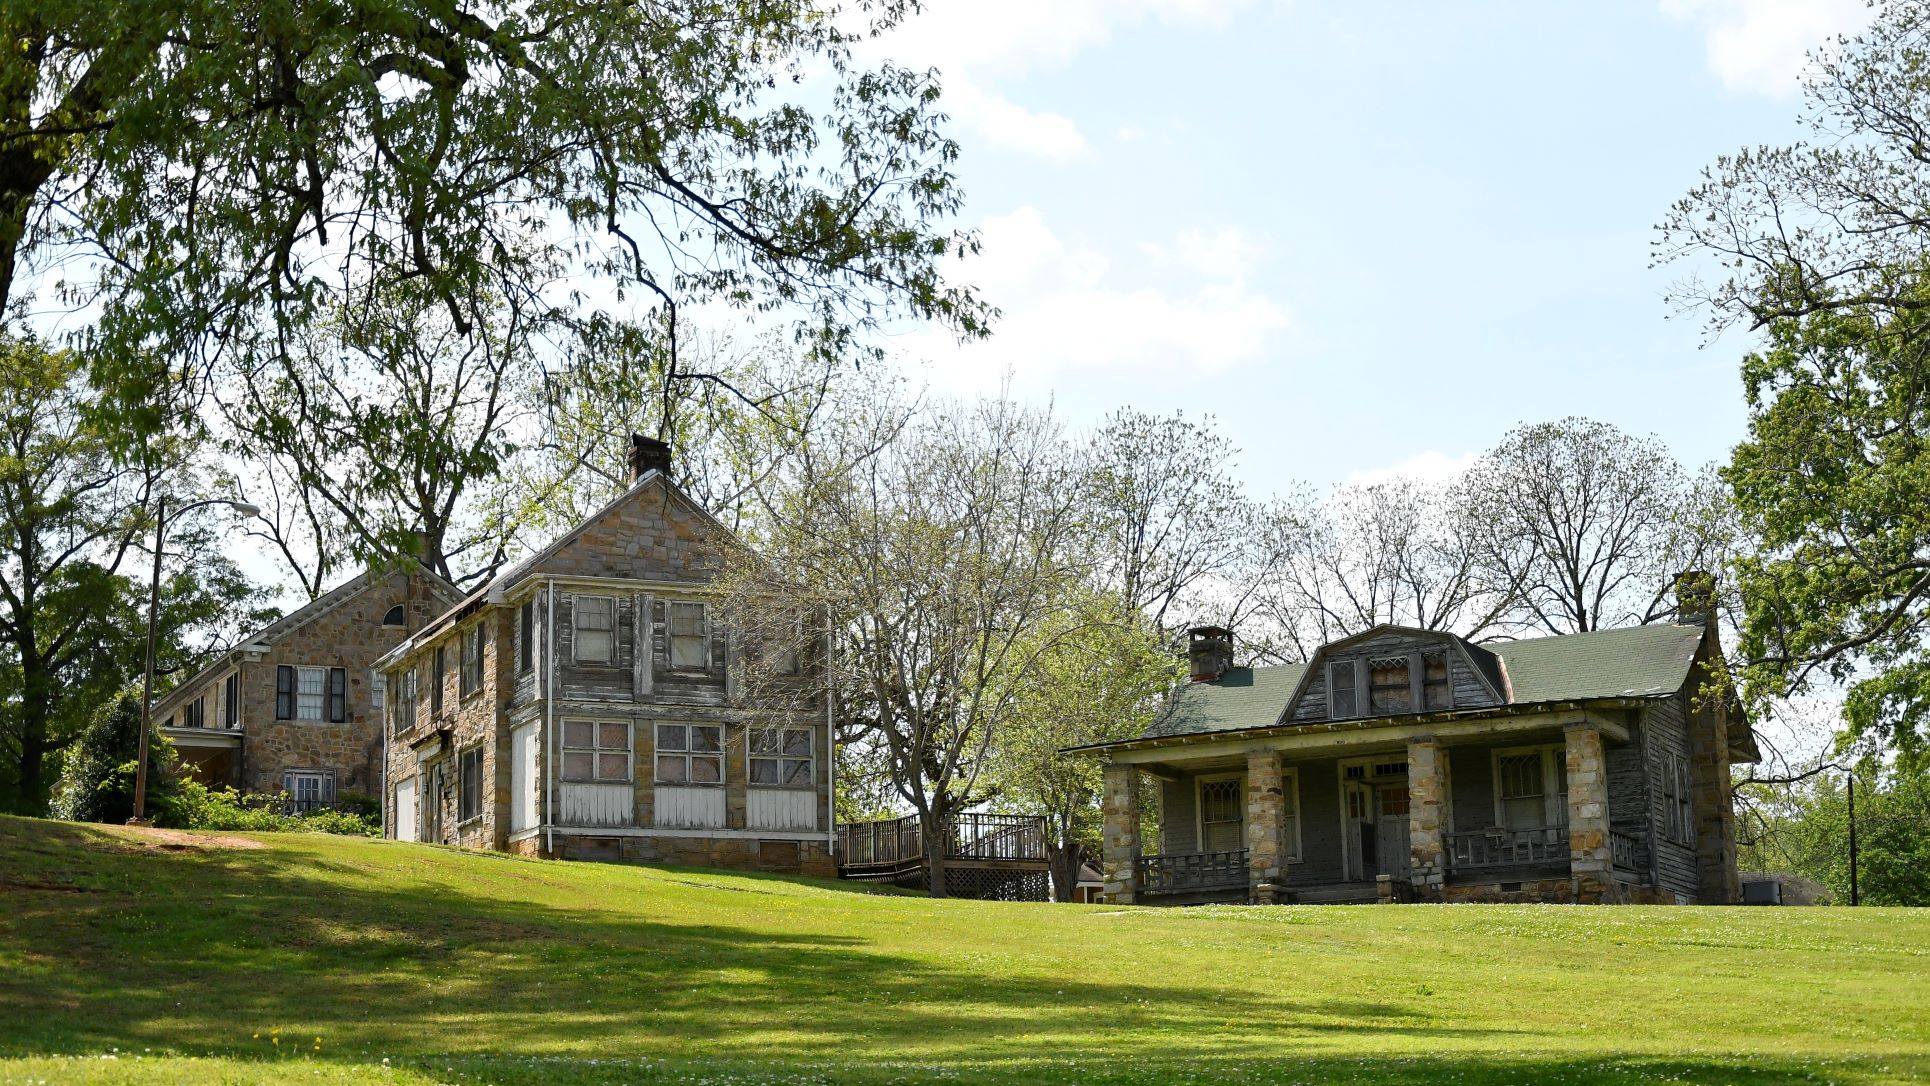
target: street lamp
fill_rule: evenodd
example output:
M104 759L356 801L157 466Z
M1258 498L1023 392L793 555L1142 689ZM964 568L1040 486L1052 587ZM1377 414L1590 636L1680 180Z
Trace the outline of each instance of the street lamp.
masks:
M158 595L167 520L166 501L162 498L157 500L156 511L157 519L149 603L143 694L133 815L128 825L147 825L145 805L157 633ZM176 517L199 507L219 504L228 506L245 518L258 518L261 513L259 507L245 502L214 498L193 502L175 511Z

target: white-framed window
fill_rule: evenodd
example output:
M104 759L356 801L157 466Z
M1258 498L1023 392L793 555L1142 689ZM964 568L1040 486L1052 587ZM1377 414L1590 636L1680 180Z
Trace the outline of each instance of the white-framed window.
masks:
M1567 822L1567 788L1565 745L1505 748L1493 751L1493 770L1496 826L1512 830L1525 830L1565 826Z
M1198 781L1199 848L1203 852L1222 852L1244 848L1244 782L1239 775L1202 778Z
M240 722L241 698L241 676L238 670L229 673L224 682L222 701L222 718L223 726L230 729L238 729Z
M815 743L815 732L808 726L785 726L752 728L749 734L749 785L794 788L810 788L814 786L813 772Z
M615 662L616 628L616 602L613 596L578 595L573 597L572 610L574 660L580 663L611 663Z
M707 606L701 602L670 601L667 606L670 666L674 669L699 670L709 667Z
M335 780L333 772L322 770L290 770L283 774L283 789L288 793L297 811L308 811L317 809L335 800Z
M323 719L326 706L327 669L319 667L296 667L295 713L294 719L306 721L319 721Z
M582 720L564 720L563 725L562 777L568 781L629 782L632 778L632 749L630 725L626 722L601 722Z
M372 670L370 676L370 702L372 712L379 715L386 708L386 675L378 670Z
M679 785L721 785L724 781L722 726L716 725L661 724L656 725L656 754L655 779L657 783Z
M1661 797L1663 809L1664 837L1671 842L1687 846L1694 846L1695 834L1689 761L1679 755L1663 754L1661 761Z

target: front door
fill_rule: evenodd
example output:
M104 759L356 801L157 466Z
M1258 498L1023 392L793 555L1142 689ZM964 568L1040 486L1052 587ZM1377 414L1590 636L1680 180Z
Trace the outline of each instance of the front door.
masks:
M1375 786L1363 781L1349 780L1343 782L1344 833L1346 838L1349 880L1372 880L1379 872L1380 839L1377 812L1378 807Z
M1403 879L1408 872L1411 855L1409 840L1409 794L1405 781L1398 784L1381 783L1375 786L1378 808L1376 852L1380 862L1377 874L1387 874Z
M419 813L417 801L417 779L410 778L399 782L395 787L395 839L402 841L416 841L419 837Z

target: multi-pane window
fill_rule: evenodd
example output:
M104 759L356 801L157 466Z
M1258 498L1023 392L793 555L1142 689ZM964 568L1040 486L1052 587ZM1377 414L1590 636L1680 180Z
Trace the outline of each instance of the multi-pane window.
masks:
M228 675L224 684L222 714L224 726L231 729L239 727L241 694L240 673L236 671Z
M204 712L205 696L195 698L185 704L183 708L182 723L184 727L200 728L205 726Z
M1427 653L1422 655L1423 683L1423 704L1427 711L1452 708L1452 694L1447 656L1443 653Z
M672 602L668 606L670 667L678 669L701 669L708 666L708 636L705 605L700 602Z
M413 726L417 707L419 683L419 671L413 667L398 673L398 684L397 697L392 701L391 713L394 733L399 734L408 730Z
M1329 717L1336 720L1353 718L1358 715L1357 663L1352 660L1331 661L1328 668Z
M289 796L296 811L312 811L333 802L336 798L334 774L323 770L294 770L283 773L283 789Z
M443 711L446 681L446 647L437 645L432 654L432 673L430 693L431 714L439 714Z
M276 720L324 721L339 723L347 721L347 695L346 668L303 667L283 665L277 667L276 704Z
M1223 778L1201 782L1200 788L1201 848L1208 853L1237 850L1243 844L1243 789L1239 778Z
M461 636L461 668L459 680L461 697L468 697L480 691L482 682L483 663L487 623L479 623L474 628Z
M562 757L563 779L573 781L602 781L623 782L631 780L631 754L630 727L627 723L566 720L563 724L563 750Z
M458 803L458 821L465 821L479 816L482 811L483 783L483 748L479 745L459 753L458 758L459 788Z
M1368 663L1369 685L1369 715L1389 714L1410 712L1413 708L1413 696L1410 658L1406 656L1369 659Z
M813 786L814 731L807 727L770 727L753 729L750 734L749 767L749 783L753 785L805 788Z
M295 720L321 721L324 717L326 693L326 669L314 667L298 667L297 671L296 705Z
M1501 807L1502 826L1511 829L1532 829L1546 825L1546 794L1543 776L1544 753L1537 751L1503 754L1496 759L1498 795Z
M533 653L536 600L532 598L522 604L519 610L518 674L531 672L533 666Z
M576 661L588 663L612 663L615 659L615 639L616 617L615 598L610 596L575 596L573 602L573 624L574 657Z
M380 670L370 672L370 702L372 713L379 714L386 708L386 676Z
M711 785L723 783L723 758L722 727L717 725L658 724L656 728L656 782L664 784L684 784Z
M1694 845L1694 831L1689 766L1687 759L1674 755L1664 755L1662 759L1662 798L1664 821L1664 836L1670 841L1684 845Z

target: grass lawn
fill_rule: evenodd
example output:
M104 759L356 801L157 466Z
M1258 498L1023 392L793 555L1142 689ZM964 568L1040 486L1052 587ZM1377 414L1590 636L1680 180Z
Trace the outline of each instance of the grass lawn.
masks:
M936 901L808 880L538 861L316 835L254 835L219 847L161 843L118 829L0 818L0 1083L748 1083L1625 1082L1877 1082L1930 1080L1930 911L1450 906L1139 909Z

